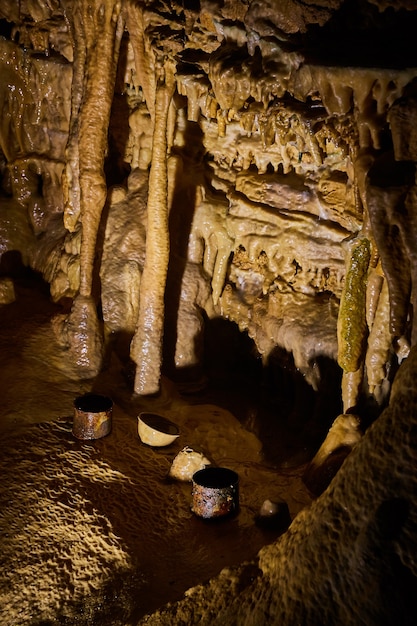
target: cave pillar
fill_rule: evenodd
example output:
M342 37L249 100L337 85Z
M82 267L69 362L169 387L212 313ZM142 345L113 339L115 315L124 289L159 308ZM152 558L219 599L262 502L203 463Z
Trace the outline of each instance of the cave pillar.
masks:
M135 394L150 395L159 392L162 360L164 317L164 298L170 251L168 221L168 138L167 134L170 104L175 90L175 63L166 59L158 77L155 95L155 110L152 156L152 161L150 170L147 215L146 255L141 282L138 320L130 351L131 358L136 364L136 371L134 387Z
M108 131L120 45L124 27L121 4L115 0L95 0L95 2L83 2L75 11L68 6L68 16L73 11L70 19L72 23L75 49L75 63L72 90L72 113L70 137L67 149L68 162L64 179L64 188L66 195L66 206L65 223L69 231L81 226L80 272L80 286L71 311L67 326L68 342L75 361L83 377L94 377L99 371L102 363L103 341L93 291L97 237L103 208L106 200L107 189L104 171L104 162L107 149Z

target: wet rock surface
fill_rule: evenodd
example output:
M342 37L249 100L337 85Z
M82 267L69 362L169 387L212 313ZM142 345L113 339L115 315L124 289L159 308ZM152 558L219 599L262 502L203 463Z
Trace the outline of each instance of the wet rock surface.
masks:
M49 319L58 312L42 282L33 276L15 280L16 301L0 309L2 350L0 360L2 400L1 432L0 527L2 551L0 585L0 623L5 626L15 623L31 625L43 622L66 624L130 624L169 601L179 599L188 588L218 574L223 567L255 556L258 550L282 532L280 528L258 528L255 515L266 496L287 500L293 517L312 500L301 480L302 466L278 470L264 460L261 441L244 427L230 409L208 397L193 395L190 402L166 379L163 393L153 400L134 397L116 357L95 381L77 380L66 353L55 338ZM224 465L238 473L240 484L240 512L228 520L201 520L192 513L191 482L175 480L168 475L173 461L185 445L204 452L215 465ZM72 434L75 398L93 391L113 398L112 433L98 440L78 441ZM142 444L137 434L137 415L140 410L154 410L173 420L180 428L180 438L168 448L153 448Z

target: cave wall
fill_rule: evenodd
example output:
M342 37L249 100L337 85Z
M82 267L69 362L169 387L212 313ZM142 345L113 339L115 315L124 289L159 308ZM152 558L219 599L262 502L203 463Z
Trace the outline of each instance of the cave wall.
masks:
M158 392L162 368L171 372L192 369L201 364L204 319L225 318L251 337L266 366L277 348L291 355L295 367L315 390L322 384L321 358L333 360L342 371L343 412L361 412L361 405L373 404L379 413L389 402L392 382L415 342L414 305L416 290L416 140L415 136L417 56L412 45L417 19L417 3L409 1L347 0L268 2L159 2L35 0L17 3L9 0L0 7L0 178L1 285L7 285L11 258L43 274L55 302L72 303L66 321L57 327L81 378L92 379L102 368L107 343L120 333L129 337L129 357L136 366L134 393L147 395Z
M417 585L416 551L417 531L417 515L415 499L416 479L416 395L415 378L417 351L413 348L408 359L402 365L394 382L390 405L383 412L348 457L329 487L312 505L299 513L286 533L274 543L261 549L257 558L236 567L224 568L219 576L190 589L180 601L168 605L142 619L139 624L151 626L199 624L204 626L231 625L257 626L262 624L331 626L337 624L347 626L359 624L373 625L415 624L417 613L416 595Z

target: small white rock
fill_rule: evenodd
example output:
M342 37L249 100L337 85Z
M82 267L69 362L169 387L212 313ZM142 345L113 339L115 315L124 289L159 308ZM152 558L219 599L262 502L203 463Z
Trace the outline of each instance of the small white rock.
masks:
M183 481L191 481L194 473L212 464L210 462L202 453L194 451L191 447L186 446L180 451L174 459L169 472L170 477Z
M259 514L260 516L265 517L273 516L277 514L279 509L277 503L273 502L268 499L263 502L263 503L260 509Z

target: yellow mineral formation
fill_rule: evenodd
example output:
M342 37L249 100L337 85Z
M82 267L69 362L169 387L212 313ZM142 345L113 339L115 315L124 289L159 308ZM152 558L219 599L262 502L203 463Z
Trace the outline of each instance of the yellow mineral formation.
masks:
M338 361L343 370L349 372L354 372L358 370L364 355L364 344L366 340L366 306L365 302L368 270L370 257L370 242L364 238L353 243L348 262L344 290L342 295L338 323L338 340L339 352Z

